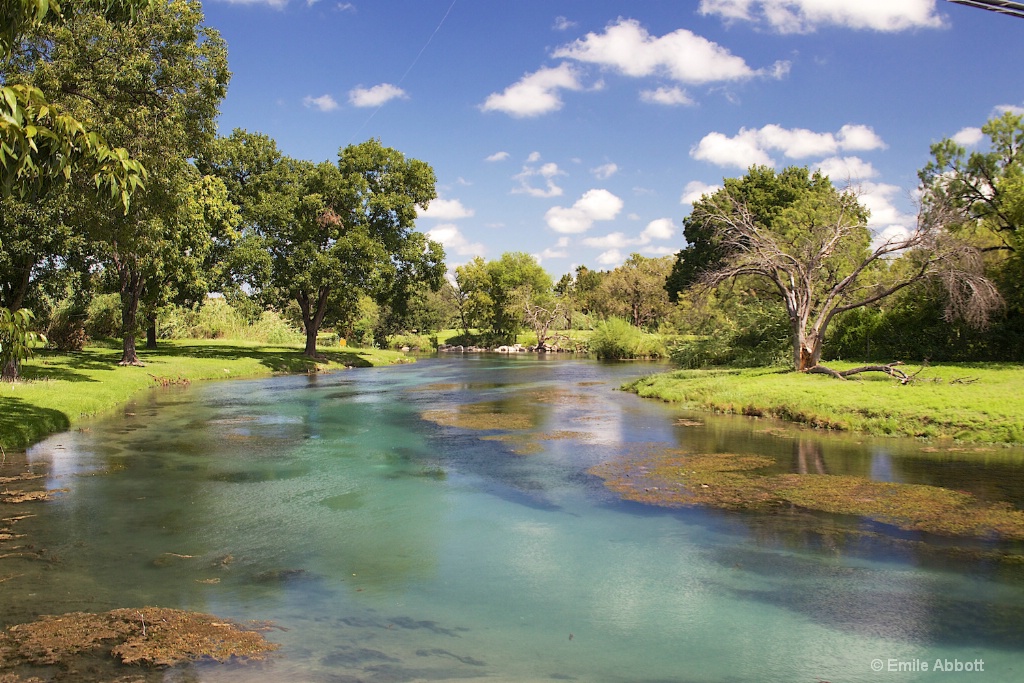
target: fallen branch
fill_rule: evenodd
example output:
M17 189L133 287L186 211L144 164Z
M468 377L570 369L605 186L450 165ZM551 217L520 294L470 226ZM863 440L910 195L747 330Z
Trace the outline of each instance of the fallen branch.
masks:
M901 384L908 384L917 373L914 373L909 376L897 367L903 365L903 362L898 361L883 365L870 365L862 366L842 371L838 371L819 364L807 369L805 372L812 374L825 374L843 380L853 375L868 372L881 372L900 380Z

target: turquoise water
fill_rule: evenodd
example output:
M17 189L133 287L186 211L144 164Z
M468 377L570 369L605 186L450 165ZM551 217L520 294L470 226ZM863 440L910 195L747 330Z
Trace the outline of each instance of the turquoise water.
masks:
M26 622L39 614L152 605L200 610L236 619L272 620L278 627L267 635L283 647L272 662L246 667L209 667L168 674L168 680L321 682L460 681L730 682L735 681L1016 681L1024 679L1024 565L989 560L974 551L1012 550L987 541L966 547L857 520L796 512L756 515L693 509L671 511L620 501L585 471L596 463L654 447L770 454L784 470L861 474L881 479L946 485L1021 505L1020 452L928 454L915 442L828 438L755 420L698 416L614 390L623 381L657 367L529 358L428 358L411 366L205 385L159 391L85 431L57 435L29 451L36 468L48 472L48 486L68 489L21 525L56 560L1 585L4 623ZM483 438L500 434L425 421L422 414L483 401L499 422L529 421L532 446ZM934 672L935 660L954 662L983 662L983 673Z

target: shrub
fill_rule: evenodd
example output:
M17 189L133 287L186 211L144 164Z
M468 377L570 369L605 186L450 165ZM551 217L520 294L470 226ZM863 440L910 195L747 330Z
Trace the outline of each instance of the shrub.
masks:
M87 314L71 297L60 302L51 312L46 334L49 346L60 351L81 351L88 338L84 328Z
M85 332L92 339L109 338L117 338L121 332L121 302L120 295L116 293L95 296L89 304L85 324Z
M390 349L396 350L400 350L405 347L415 350L426 352L435 350L437 344L431 342L432 338L425 335L408 333L404 334L393 335L389 340L388 345ZM432 342L436 342L436 336L435 336Z
M595 325L593 334L589 341L589 351L599 358L612 359L626 359L660 357L666 354L661 340L653 335L648 335L625 320L615 317L611 317Z

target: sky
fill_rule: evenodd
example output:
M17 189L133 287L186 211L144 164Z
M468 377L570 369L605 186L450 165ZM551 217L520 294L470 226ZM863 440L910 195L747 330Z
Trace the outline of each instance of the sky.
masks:
M204 0L205 20L227 40L232 77L219 121L221 135L238 128L270 135L286 155L314 161L336 160L340 148L372 138L433 166L439 195L417 219L417 228L444 244L449 267L515 250L533 254L556 279L580 265L607 271L635 252L648 256L672 255L685 246L681 223L699 197L755 164L823 169L839 187L853 186L871 212L870 226L879 236L914 226L917 171L928 162L931 144L952 137L972 150L985 148L980 126L1006 111L1024 113L1024 20L938 0L386 0Z

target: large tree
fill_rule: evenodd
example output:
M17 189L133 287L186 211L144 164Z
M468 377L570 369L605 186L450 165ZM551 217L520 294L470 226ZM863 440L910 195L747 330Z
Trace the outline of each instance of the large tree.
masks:
M655 326L669 314L670 303L666 287L666 280L670 273L674 260L670 257L650 258L634 253L621 266L604 275L594 297L595 307L605 317L615 316L627 320L636 328L649 328Z
M269 137L238 130L218 143L216 152L199 166L223 177L233 200L240 208L243 236L233 261L236 278L267 304L282 305L294 300L300 309L306 336L306 355L316 356L316 335L326 322L341 322L353 313L360 295L370 295L378 302L400 311L418 287L440 288L444 271L442 247L414 230L417 212L436 196L434 172L429 165L373 140L340 149L338 163L299 161L282 156Z
M726 180L724 188L696 203L686 224L693 225L706 243L689 243L690 254L712 254L699 271L699 286L709 287L739 280L761 288L783 302L790 325L795 370L833 372L819 365L828 326L838 314L877 302L925 278L939 277L951 292L949 315L964 315L981 325L999 298L992 284L982 275L976 252L949 234L950 206L934 197L922 206L917 226L906 234L875 242L866 224L868 214L852 192L838 191L826 177L803 168L789 168L778 174L771 169L754 167L745 178Z
M531 255L521 252L506 252L496 261L486 261L480 257L476 257L468 263L457 268L455 273L456 285L465 297L466 318L469 325L484 329L498 342L513 342L516 336L527 322L527 315L536 322L545 317L544 311L534 310L538 306L546 310L554 306L552 299L553 282L550 276Z
M33 38L23 66L26 77L78 118L85 118L113 144L121 145L150 171L146 187L137 189L127 212L111 212L98 205L76 217L85 230L105 268L115 274L122 305L123 364L140 364L135 348L139 305L144 299L157 300L156 290L163 287L180 254L197 254L208 248L211 237L202 220L197 220L197 202L181 199L202 195L203 180L191 161L213 140L219 103L225 94L228 77L226 48L218 33L204 25L201 8L196 0L174 0L154 3L128 24L108 20L107 13L73 5L66 8L61 23L43 25Z

